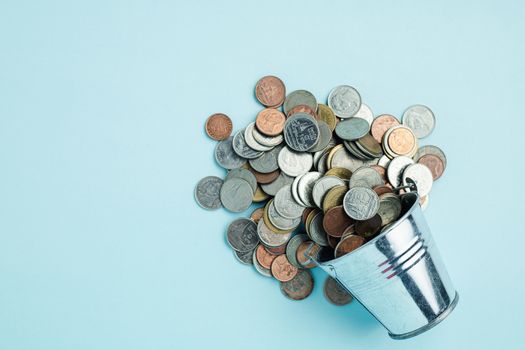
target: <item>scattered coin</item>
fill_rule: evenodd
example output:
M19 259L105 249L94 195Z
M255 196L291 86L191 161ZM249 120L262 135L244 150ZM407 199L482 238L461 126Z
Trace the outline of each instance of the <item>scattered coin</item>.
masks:
M433 113L427 106L421 105L413 105L408 108L404 113L402 117L402 123L410 128L418 138L423 138L428 136L434 130L435 124L435 118Z
M286 144L292 149L299 152L303 152L309 150L316 145L320 136L320 132L318 124L314 118L304 113L297 113L287 119L285 124L283 133Z
M341 239L341 240L335 249L335 257L337 258L342 256L353 251L363 245L365 241L364 237L351 234L350 234Z
M292 300L302 300L306 298L311 294L313 289L314 283L311 273L307 270L299 270L294 278L286 282L280 282L280 288L281 292L288 298Z
M432 175L434 181L440 178L442 175L444 171L444 166L443 162L438 156L431 154L428 154L424 155L418 159L418 163L427 166L427 168L431 171Z
M277 107L283 104L285 97L285 86L283 82L278 78L274 76L265 76L258 81L255 88L255 94L258 101L262 104L267 107Z
M246 159L254 159L259 157L263 155L263 152L254 150L246 143L244 135L245 133L244 129L239 131L235 135L233 139L233 149L235 153L239 156Z
M257 180L253 174L253 173L246 169L242 168L237 168L229 171L225 179L225 181L226 181L233 178L239 178L244 180L248 182L252 189L255 194L257 187Z
M323 225L324 229L328 235L338 238L342 236L347 227L355 223L345 212L343 206L336 206L327 211L324 216L323 221Z
M355 88L347 85L341 85L336 87L329 93L328 100L328 105L334 112L338 117L343 118L348 118L352 117L357 113L361 106L361 97Z
M244 218L240 218L233 221L229 226L227 232L227 240L231 247L235 250L239 252L247 252L255 249L259 241L257 233L257 227L254 222L248 219Z
M257 116L255 123L256 126L259 131L268 136L276 136L280 134L283 130L286 118L284 114L278 110L272 108L268 108L261 111Z
M337 120L337 119L332 109L327 106L323 104L319 104L318 107L318 113L319 119L327 123L328 126L330 127L331 131L334 131L336 126Z
M388 129L392 127L397 126L401 123L393 116L387 114L383 114L375 118L371 126L371 134L377 142L381 143L384 135Z
M270 277L271 279L272 275L270 269L268 269L262 266L258 261L256 255L257 249L255 249L252 254L252 260L255 270L260 274L265 277Z
M277 160L278 165L283 172L288 175L294 177L304 174L310 170L313 164L313 159L311 153L299 152L294 151L287 147L283 147L279 153Z
M364 103L361 103L361 105L359 109L355 115L353 116L356 118L360 118L366 120L370 126L371 126L374 119L373 113L369 106Z
M349 304L353 299L352 295L336 280L330 276L326 278L323 289L325 298L331 303L337 306L341 306Z
M222 113L215 113L210 116L206 121L205 126L205 130L208 136L214 140L219 141L227 139L231 134L233 126L231 119L226 115Z
M290 263L294 266L298 268L302 268L302 266L297 260L297 251L299 246L304 242L308 241L309 239L307 235L305 234L297 234L290 239L286 247L286 255Z
M225 208L233 212L241 212L247 209L251 205L254 193L252 188L249 183L245 180L240 178L232 178L226 180L223 184L220 191L220 200Z
M432 174L428 167L422 164L417 163L408 166L403 173L403 184L408 186L408 179L411 179L416 185L418 194L421 196L425 196L429 194L433 183L433 179Z
M286 114L293 108L299 105L308 105L311 109L316 110L317 108L317 103L316 99L314 95L308 91L304 90L297 90L290 93L285 99L283 108Z
M357 140L365 136L370 130L370 126L366 120L359 118L349 118L351 119L344 120L340 122L336 125L335 132L337 136L344 140L352 141Z
M242 166L246 163L246 159L241 157L234 152L233 145L233 137L228 137L227 139L220 141L217 145L215 149L215 158L219 165L226 169L233 169L238 168Z
M371 238L377 234L380 231L382 223L382 219L380 215L376 214L372 218L365 220L356 222L354 228L354 233L365 238Z
M277 258L277 255L275 255L269 252L268 251L263 245L258 245L256 249L256 254L255 252L256 259L260 266L264 267L266 269L270 269L273 261Z
M247 265L253 265L253 251L241 252L239 252L235 250L233 250L234 255L237 259L240 262Z
M298 271L298 268L292 265L288 260L285 254L283 254L276 257L271 264L271 272L274 277L281 282L286 282L292 280L296 275Z
M197 202L202 208L211 210L220 208L222 206L220 198L220 190L223 184L223 180L217 177L213 176L209 176L200 180L195 188L195 198Z
M369 219L375 215L379 208L379 198L375 192L371 189L366 187L355 187L350 189L344 197L343 204L344 209L347 215L353 219L358 220L365 220Z

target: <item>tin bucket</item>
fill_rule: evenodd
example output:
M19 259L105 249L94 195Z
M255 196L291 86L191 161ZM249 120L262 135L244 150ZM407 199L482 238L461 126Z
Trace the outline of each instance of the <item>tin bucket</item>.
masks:
M388 331L390 336L395 339L406 339L420 334L432 328L448 316L457 304L459 296L455 290L441 258L419 204L419 198L415 191L401 195L401 200L404 213L399 220L381 234L357 249L339 258L324 262L316 261L323 270L342 284Z

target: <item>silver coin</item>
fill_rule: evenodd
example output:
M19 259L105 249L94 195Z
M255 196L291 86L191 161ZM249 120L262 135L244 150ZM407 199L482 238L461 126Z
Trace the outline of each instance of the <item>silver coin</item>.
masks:
M365 166L360 168L353 172L349 180L349 188L358 187L367 187L371 189L377 186L384 185L384 182L380 174L375 170L369 167Z
M369 106L363 103L361 103L361 105L357 113L352 117L359 118L366 120L370 126L372 123L374 118L373 113Z
M257 189L257 181L253 173L243 168L236 168L238 169L233 169L229 171L225 179L225 181L230 179L233 178L240 178L248 182L253 190L253 193L255 193Z
M313 111L317 111L317 101L314 95L308 91L304 90L297 90L292 92L287 95L283 105L283 108L287 116L290 110L295 107L299 105L306 105L312 109Z
M233 145L233 137L230 136L228 139L218 142L215 148L215 158L218 164L222 167L226 169L231 169L238 168L242 166L246 163L246 159L241 157L234 152Z
M272 182L268 184L262 184L260 185L262 190L267 194L271 196L275 196L278 191L283 187L289 184L293 184L294 178L289 176L282 172L281 172L277 179Z
M322 121L317 121L320 133L318 140L318 142L308 151L311 152L315 152L323 150L327 147L332 139L332 131L326 122Z
M380 224L383 226L387 225L395 221L399 217L402 208L400 200L395 196L386 196L380 199L380 203L379 208L377 213L381 218L382 223Z
M220 208L222 206L220 198L220 190L223 184L223 180L215 176L209 176L200 180L196 185L194 193L197 204L203 208L212 210Z
M300 217L305 209L306 208L295 201L292 195L291 185L287 185L280 189L275 196L273 202L276 210L282 217L290 219L294 219Z
M370 125L366 120L359 118L350 118L337 123L335 130L337 136L344 140L350 141L354 141L366 135L370 130Z
M263 152L261 156L255 159L250 159L249 162L251 167L255 170L262 173L269 173L274 171L278 169L279 167L277 159L280 152L283 147L282 146L278 146L267 152Z
M322 208L322 202L324 197L329 190L334 187L337 186L345 185L345 182L341 179L335 176L324 176L315 182L312 189L312 198L314 202L317 207Z
M249 265L253 265L253 251L243 252L239 252L235 250L233 250L234 255L238 261L244 264Z
M303 175L300 175L295 178L291 186L292 190L292 195L295 201L299 204L305 207L307 207L307 206L300 198L298 192L298 184Z
M317 163L316 167L317 171L323 174L327 172L328 170L327 160L328 158L329 152L327 152L323 154Z
M415 184L417 188L418 196L423 197L429 194L431 190L433 182L432 172L426 166L422 164L417 163L407 166L403 173L402 177L404 186L409 185L407 179L411 179Z
M268 151L272 149L273 147L268 146L258 143L255 139L253 135L253 131L255 128L255 122L251 122L244 130L244 138L247 145L252 149L256 151Z
M272 277L271 271L268 269L260 265L256 258L256 253L257 249L256 248L253 252L252 257L253 264L256 271L263 276L268 277Z
M289 230L294 229L298 227L301 221L301 217L296 218L292 219L286 218L282 216L276 211L273 199L268 206L268 218L273 225L278 229L283 230Z
M421 157L427 154L434 155L438 157L443 162L444 170L445 170L447 163L447 159L445 154L439 147L431 145L427 145L419 148L413 158L417 163Z
M270 247L278 247L282 245L287 243L290 238L292 234L288 233L283 234L281 233L276 233L269 229L267 225L263 222L265 221L260 219L256 230L258 238L265 246Z
M322 211L314 216L311 222L310 221L309 229L308 233L310 238L316 243L321 246L327 246L329 245L326 232L323 227L323 218L324 216Z
M295 177L304 174L310 170L312 166L313 162L313 156L309 153L304 153L296 152L287 147L283 147L279 153L277 160L279 167L282 171L288 175Z
M325 297L328 301L334 305L339 306L343 306L348 304L352 302L353 298L351 294L336 280L332 277L328 276L325 281L323 292Z
M367 220L373 217L377 212L379 208L379 198L373 190L365 187L354 187L347 192L343 200L343 208L348 216L356 220Z
M259 244L259 239L257 233L257 228L256 224L252 221L246 218L239 218L230 223L227 230L227 241L231 247L235 250L239 252L247 252L252 250Z
M391 159L388 156L384 155L382 156L381 156L378 162L378 166L379 165L386 169L387 168L389 164Z
M298 268L303 268L303 267L297 260L297 250L301 243L305 242L311 239L305 234L297 234L290 239L286 247L286 255L290 263L294 266Z
M352 141L348 141L344 140L343 143L345 147L351 154L360 159L365 161L370 160L375 158L375 156L370 156L366 154L357 146L357 142Z
M302 203L304 203L306 207L315 207L316 205L313 199L312 193L315 182L321 178L323 174L319 172L308 172L302 176L298 182L297 186L297 190L298 196Z
M361 104L361 97L357 90L351 86L345 85L340 85L331 90L328 97L328 105L334 112L338 117L343 118L348 118L353 117L357 113L360 108Z
M252 188L249 183L245 180L240 178L235 177L225 181L222 186L220 192L220 199L224 207L229 210L233 212L241 212L247 209L252 203L254 193Z
M397 187L401 186L402 180L403 172L407 166L415 163L411 158L404 156L400 156L392 159L388 165L387 172L387 176L388 180L393 187Z
M283 135L281 134L280 134L276 136L270 137L263 134L258 131L257 128L253 128L252 131L252 135L253 137L259 144L270 147L274 147L282 143L284 139Z
M248 159L254 159L259 157L263 155L263 152L254 150L248 146L245 140L244 135L244 129L238 131L233 138L233 150L241 157Z
M320 130L317 121L309 115L305 113L297 113L288 118L284 126L283 134L286 144L292 149L299 152L303 152L312 149L318 141L320 137Z
M431 134L435 126L435 117L433 112L427 106L421 105L414 105L407 108L402 117L402 123L412 129L417 138L422 138L426 137Z
M365 160L358 159L354 156L349 153L347 149L343 147L334 154L331 161L330 168L340 167L345 168L353 172L359 168L366 165L367 166L377 164L378 159L363 161Z

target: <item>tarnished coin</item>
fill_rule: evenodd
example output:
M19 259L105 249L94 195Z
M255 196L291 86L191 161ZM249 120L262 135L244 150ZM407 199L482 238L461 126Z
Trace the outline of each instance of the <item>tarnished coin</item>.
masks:
M387 177L391 185L395 188L401 186L403 173L407 166L415 163L411 158L404 156L400 156L391 160L388 165L387 172Z
M352 174L349 181L349 188L360 187L366 187L372 189L377 186L384 185L384 182L380 174L375 170L370 167L365 166L358 169L354 172Z
M263 244L268 247L277 247L281 246L286 243L287 243L291 236L291 233L283 234L276 233L270 230L263 219L258 222L256 229L256 233L258 237Z
M311 294L313 289L314 283L311 273L307 270L299 270L295 277L289 281L280 283L280 289L284 296L292 300L302 300L306 298Z
M256 223L257 225L259 221L263 216L264 212L264 208L261 207L254 210L250 215L250 219Z
M209 176L202 179L197 183L194 194L197 204L203 208L212 210L220 208L222 206L220 198L220 190L223 184L223 180L215 176Z
M440 158L440 159L443 163L443 166L446 170L447 163L447 159L444 152L438 147L436 146L431 145L427 145L419 148L413 158L417 163L422 156L429 154L434 155Z
M281 146L278 146L267 152L263 152L261 156L255 159L250 159L249 162L250 166L255 170L261 173L270 173L275 171L279 169L278 160L278 156L282 148Z
M407 108L402 117L402 123L412 129L417 138L422 138L426 137L431 134L435 126L435 117L433 112L427 106L421 105L414 105Z
M309 257L316 257L321 248L319 245L311 241L308 241L301 243L297 249L296 254L296 258L300 265L304 268L314 268L317 264Z
M286 98L284 102L283 108L286 114L293 108L299 105L306 105L315 111L317 108L317 103L316 99L314 95L308 91L304 90L297 90L290 93Z
M366 220L361 221L357 221L354 226L354 233L365 238L370 238L377 234L381 230L382 221L381 217L377 214L371 218Z
M215 149L215 158L218 164L222 167L226 169L231 169L238 168L242 166L246 163L246 159L236 154L233 148L233 137L230 137L218 143Z
M319 119L327 123L327 124L331 130L332 131L334 131L336 126L337 120L337 119L334 113L331 108L323 104L319 104L318 107L318 115Z
M269 198L269 195L267 194L258 186L256 189L255 193L254 193L252 201L258 203L264 201Z
M324 176L315 182L312 189L312 198L314 202L317 207L322 208L322 204L324 197L329 190L334 187L337 186L345 185L345 182L339 178L334 176Z
M261 184L261 187L264 192L272 196L275 196L278 191L283 187L290 184L294 181L294 178L285 174L285 173L281 172L277 178L277 179L272 182L268 184Z
M417 139L412 130L404 126L398 126L390 129L388 133L388 137L385 136L388 146L393 153L397 155L412 155L415 150L417 146Z
M325 281L323 290L325 298L331 303L337 306L343 306L349 304L353 299L352 295L336 280L332 277L328 276Z
M374 119L373 113L369 106L363 103L361 103L361 105L359 109L355 115L352 117L359 118L366 120L371 127L371 125Z
M247 252L255 249L259 241L257 233L257 227L255 223L249 219L245 218L240 218L235 220L228 226L227 233L227 240L230 246L235 250L239 252Z
M442 175L444 171L444 165L442 161L438 156L431 154L427 154L418 159L418 163L424 165L428 167L432 174L433 178L434 181L440 178Z
M238 261L244 264L248 265L252 265L253 263L253 254L254 252L250 250L251 251L243 252L239 252L235 250L233 250L234 255Z
M323 226L326 233L331 236L336 237L341 237L347 227L355 223L345 212L343 206L337 206L332 208L325 213L323 220Z
M300 152L296 152L287 147L283 147L279 153L277 160L280 169L287 175L295 177L304 174L310 170L313 163L313 159L311 153Z
M288 260L285 254L283 254L276 257L271 264L271 272L274 278L282 282L286 282L291 280L295 277L298 272L298 268L292 265Z
M361 97L357 90L351 86L345 85L341 85L336 87L329 93L328 100L328 105L334 112L338 117L343 118L348 118L352 117L357 113L361 106Z
M323 176L320 172L308 172L302 176L298 182L297 187L298 196L302 203L303 203L308 207L313 207L316 205L313 199L312 193L315 182Z
M315 152L323 150L329 145L331 140L332 140L332 131L328 125L328 124L323 121L319 121L317 122L319 129L320 132L319 137L317 143L308 151L311 152Z
M225 179L225 181L226 181L233 178L240 178L248 182L251 187L253 191L253 193L255 193L257 189L257 181L253 173L246 169L242 168L237 168L229 171Z
M268 204L268 217L270 221L273 225L279 229L284 230L288 230L297 228L301 222L301 218L299 217L291 219L284 217L278 213L275 207L275 202L273 198Z
M350 234L341 239L341 240L338 244L335 249L335 258L338 258L342 256L355 250L364 244L365 240L365 238L357 235Z
M325 195L322 202L322 208L325 213L334 207L339 206L343 204L343 200L345 195L348 190L348 186L344 185L339 185L341 186L336 186L330 189Z
M400 125L399 121L394 116L387 114L382 114L374 119L371 126L371 134L377 142L381 143L384 135L389 128Z
M399 217L402 208L400 200L395 196L387 196L380 199L380 204L378 214L381 219L381 226L387 225L395 221Z
M360 139L368 133L370 129L370 126L366 120L359 118L349 118L351 119L344 120L340 122L336 125L335 132L337 136L344 140L352 141Z
M366 135L356 141L355 144L358 149L369 157L374 158L378 158L383 155L383 151L380 143L377 142L371 135L367 133Z
M220 192L220 199L224 207L229 210L233 212L241 212L247 209L251 205L253 197L254 192L251 186L246 180L239 178L234 177L225 181L222 186Z
M285 253L286 249L287 243L286 243L282 245L277 247L266 247L265 245L265 249L272 254L276 255L280 255Z
M256 151L268 151L272 149L273 147L268 146L258 143L255 139L253 135L253 130L255 130L255 124L256 123L252 122L244 129L244 138L247 145L252 149Z
M366 187L354 187L349 190L345 196L343 202L344 209L348 216L356 220L365 220L369 219L375 215L379 208L379 198L375 192L371 189Z
M241 157L247 159L254 159L260 157L264 152L254 150L248 146L245 140L244 135L244 129L239 131L234 135L233 142L233 150Z
M267 251L263 245L259 244L256 249L255 256L257 261L260 265L266 269L270 269L273 261L277 256Z
M296 255L299 245L304 242L309 241L309 237L305 234L297 234L290 239L286 247L286 255L290 263L294 266L298 268L302 268L302 267L297 260L297 255Z
M315 119L304 113L297 113L288 118L285 124L283 133L286 144L292 149L299 152L303 152L311 149L315 146L319 139L320 135L319 127Z
M311 116L316 119L318 118L317 114L314 109L306 105L297 105L287 112L288 117L292 116L297 113L305 113Z
M258 263L256 255L257 249L255 249L252 254L252 259L254 267L257 272L263 276L272 278L272 275L270 269L265 268L261 265Z
M277 212L282 216L289 219L300 218L305 208L301 205L295 201L292 195L291 185L286 185L279 190L275 196L273 203Z
M433 181L432 174L428 167L422 164L417 163L408 166L404 171L402 176L404 186L409 185L408 179L411 179L416 185L418 193L420 197L425 196L429 194L432 187Z
M262 104L267 107L277 107L283 104L286 95L285 92L285 86L283 82L278 77L272 76L265 76L259 80L256 84L255 90L255 94L258 101Z
M308 233L310 238L316 243L320 246L328 246L327 234L324 229L323 224L323 218L324 216L322 212L320 212L315 215L310 223Z
M256 119L255 124L258 130L262 133L268 136L275 136L282 133L284 125L285 125L286 117L283 113L276 109L270 108L266 108L258 113Z
M227 139L231 134L233 126L231 119L226 115L222 113L216 113L207 118L205 124L205 130L208 136L213 139L219 141Z

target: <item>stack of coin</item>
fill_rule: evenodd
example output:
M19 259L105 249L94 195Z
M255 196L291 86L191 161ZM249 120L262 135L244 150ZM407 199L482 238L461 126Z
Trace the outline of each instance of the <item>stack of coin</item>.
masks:
M418 147L419 140L429 135L435 127L435 116L428 107L421 105L410 106L403 114L401 121L389 113L375 117L370 107L363 103L357 89L347 85L336 86L329 94L327 104L319 104L314 95L307 90L296 90L286 95L285 84L278 77L266 76L258 81L255 88L255 96L264 107L256 115L255 120L233 134L232 122L226 114L217 113L210 116L205 123L206 134L218 142L215 148L215 158L218 164L228 171L224 179L213 176L204 177L196 186L195 195L198 204L207 209L216 209L222 206L233 212L244 212L255 202L264 202L263 206L255 209L248 218L235 219L228 227L226 239L240 262L253 265L260 274L277 279L285 296L295 300L305 299L313 290L313 279L308 269L315 267L317 263L339 258L365 244L385 231L403 215L400 194L415 190L419 194L421 207L426 208L433 182L441 177L446 167L446 156L440 148L430 145ZM352 301L351 295L334 280L327 279L323 293L333 304L342 305Z

